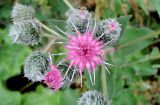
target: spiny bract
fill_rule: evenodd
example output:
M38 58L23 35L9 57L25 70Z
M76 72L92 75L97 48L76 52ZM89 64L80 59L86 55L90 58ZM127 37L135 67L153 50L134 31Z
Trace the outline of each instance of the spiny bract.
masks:
M61 88L63 89L68 88L69 88L72 82L76 80L77 80L80 74L79 74L78 70L74 67L72 66L67 74L63 80L63 84ZM58 69L60 70L61 74L65 75L65 73L67 70L69 66L69 63L67 62L63 62L58 65ZM73 81L71 80L72 78L73 80Z
M14 42L17 43L23 44L26 45L33 45L38 44L38 43L41 39L42 29L41 25L37 22L33 20L27 20L29 21L24 21L18 22L14 24L10 27L10 32L9 34Z
M49 71L50 71L51 68L50 67L49 59L48 55L39 51L36 51L34 52L30 55L27 57L24 67L24 76L28 78L29 80L36 81L42 81L44 77L45 74Z
M91 27L91 23L93 19L92 18L91 12L90 14L87 10L77 9L76 10L72 10L70 13L69 15L68 13L68 18L66 24L67 24L67 28L72 31L75 32L76 32L75 28L73 27L73 23L77 29L80 33L82 33L86 32L87 28L90 29Z
M83 96L79 99L78 104L79 105L110 105L110 103L108 99L103 95L99 92L95 90L91 90L89 91L88 91L82 95Z
M116 19L113 19L109 18L111 19L102 20L97 26L95 32L95 36L99 38L103 43L108 43L110 45L114 44L119 38L121 32L121 28L119 23L118 23Z
M21 21L25 20L29 20L33 19L35 15L35 11L34 8L30 7L32 6L23 5L18 3L17 2L13 8L11 15L11 16L13 20L13 22Z

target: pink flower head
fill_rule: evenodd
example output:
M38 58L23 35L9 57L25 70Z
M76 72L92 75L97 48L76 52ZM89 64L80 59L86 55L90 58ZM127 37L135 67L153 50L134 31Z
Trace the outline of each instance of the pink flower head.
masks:
M87 11L80 10L79 15L82 19L84 19L86 14L85 12Z
M58 90L62 85L62 78L61 74L57 68L55 67L57 66L51 65L51 71L50 71L47 73L46 74L44 78L44 83L47 84L47 85L55 90Z
M107 26L110 32L112 32L116 30L119 26L119 23L114 19L107 19Z
M65 74L63 77L64 80L65 78L73 66L77 70L79 71L81 79L81 87L82 85L82 74L85 68L86 69L87 69L92 84L95 84L95 72L96 68L98 65L102 65L106 67L105 68L109 73L107 66L112 64L110 64L104 61L104 54L105 54L104 50L104 46L106 46L112 42L113 40L112 36L114 37L118 34L119 36L120 30L119 23L115 20L117 19L107 19L103 21L102 20L102 25L98 23L98 26L96 23L96 19L94 18L92 18L92 14L85 10L76 10L78 9L74 10L72 14L70 14L67 20L67 27L68 31L67 33L62 30L59 28L57 28L57 29L68 37L68 41L66 45L65 44L65 49L68 51L64 53L55 54L53 55L58 55L65 54L66 56L66 58L61 61L58 65L62 62L67 61L71 62L66 70ZM102 37L107 37L106 39L108 42L106 43L102 42L104 41L99 39ZM73 69L73 73L71 77L71 82L74 77L74 75L75 73ZM91 73L93 72L94 79L94 83L92 80L92 76ZM109 41L108 40L109 39L110 40L111 37L111 41ZM94 22L94 27L93 25ZM98 33L98 38L97 36Z
M90 31L88 31L83 34L77 33L77 36L69 36L69 41L67 46L66 47L67 51L68 49L67 58L70 62L70 66L74 66L78 68L80 73L82 73L85 67L90 73L91 70L95 70L96 66L101 64L103 63L103 59L102 58L104 54L104 52L102 48L102 43L99 41L93 38L93 33Z

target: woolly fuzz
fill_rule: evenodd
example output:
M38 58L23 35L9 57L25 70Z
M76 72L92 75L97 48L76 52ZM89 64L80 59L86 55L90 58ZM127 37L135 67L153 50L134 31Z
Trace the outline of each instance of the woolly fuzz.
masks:
M32 45L39 44L37 43L41 40L42 28L40 24L33 20L26 20L28 21L23 21L17 22L10 27L10 32L9 34L12 39L15 43L18 43L26 45Z
M80 33L84 33L86 30L91 28L91 24L88 23L91 23L93 19L92 18L91 12L90 14L87 10L78 9L74 9L76 10L72 10L68 15L68 18L66 24L68 25L66 25L68 29L74 32L76 32L76 31L72 24L74 24L76 28L77 28Z
M13 8L11 15L11 16L13 20L13 22L16 22L26 20L32 20L34 18L35 14L35 10L30 6L24 5L18 3L17 2Z
M76 68L72 66L69 70L67 74L63 80L63 84L61 88L64 89L69 88L72 82L73 83L74 80L75 82L78 78L79 77L79 73L77 69ZM63 62L61 63L57 66L60 71L62 75L65 75L65 73L67 70L69 66L69 63L67 62Z
M98 39L99 38L100 41L103 41L103 43L108 43L109 41L109 45L114 44L119 38L121 32L121 28L119 23L118 23L116 19L108 19L101 21L97 26L95 31L95 35Z
M82 95L83 96L79 99L78 104L79 105L111 105L108 99L103 95L99 92L95 90L92 90L88 91Z
M50 65L49 67L50 63L49 65L49 59L48 55L38 51L37 51L35 52L34 52L30 55L27 57L24 67L24 76L28 78L29 80L36 81L42 81L44 77L44 74L49 71L50 71Z

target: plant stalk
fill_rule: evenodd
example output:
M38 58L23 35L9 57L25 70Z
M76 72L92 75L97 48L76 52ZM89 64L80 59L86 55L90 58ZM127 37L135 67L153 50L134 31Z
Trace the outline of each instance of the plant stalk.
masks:
M108 96L107 84L106 77L106 71L104 67L102 66L101 73L101 77L102 91L103 93L107 98Z

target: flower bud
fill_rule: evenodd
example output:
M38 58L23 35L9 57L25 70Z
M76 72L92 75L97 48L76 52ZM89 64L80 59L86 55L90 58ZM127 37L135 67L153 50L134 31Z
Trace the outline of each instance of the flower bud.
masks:
M63 81L63 84L61 88L63 89L71 87L70 86L72 82L73 84L73 81L74 81L78 78L79 74L79 73L76 69L76 68L72 66L69 70L69 71L65 77ZM69 66L69 63L68 62L64 62L58 65L58 69L60 70L61 74L65 75L65 73L66 73ZM73 79L72 77L73 75ZM72 78L73 80L71 80Z
M67 22L66 22L68 30L71 30L72 32L76 32L75 26L80 33L84 33L87 29L90 29L92 25L91 26L92 21L92 17L91 13L90 13L86 10L78 9L74 9L76 10L73 10L69 12Z
M59 90L62 85L62 76L60 72L55 65L52 64L51 66L51 70L45 74L44 79L44 83L48 85L48 86L56 91L57 90Z
M35 14L35 10L30 6L24 5L18 3L17 2L13 8L11 15L11 16L13 20L13 22L21 21L26 20L30 20L34 18Z
M92 91L88 91L82 95L83 96L79 99L78 104L79 105L111 105L108 99L103 95L99 92L95 90L90 90Z
M37 43L41 40L42 28L40 24L34 20L29 20L25 21L17 22L10 27L10 32L9 34L12 39L15 43L18 43L26 45L32 45L39 44Z
M97 26L95 32L95 36L104 43L108 43L110 45L114 44L119 38L121 32L121 28L119 23L118 23L116 19L108 19L101 21Z
M29 80L36 81L42 81L44 77L45 74L49 71L50 71L51 68L50 67L49 59L48 55L38 51L33 52L31 55L30 54L27 58L24 66L24 76L28 78Z

